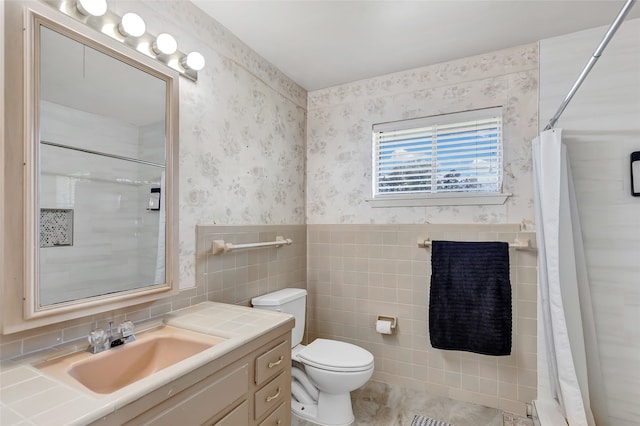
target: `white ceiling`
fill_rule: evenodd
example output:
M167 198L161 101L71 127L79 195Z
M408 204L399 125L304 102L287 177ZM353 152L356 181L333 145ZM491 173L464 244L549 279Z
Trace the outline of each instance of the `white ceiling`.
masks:
M247 1L191 0L199 7L226 27L248 45L292 79L309 91L399 71L493 51L598 26L609 26L625 2L620 0L585 1L581 0L465 0L379 1L275 0ZM635 5L627 19L640 17L640 6Z

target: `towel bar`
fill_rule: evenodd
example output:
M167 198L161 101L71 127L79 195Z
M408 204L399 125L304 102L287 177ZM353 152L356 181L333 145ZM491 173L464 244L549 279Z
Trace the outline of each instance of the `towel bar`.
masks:
M523 241L516 239L513 243L509 243L509 248L513 248L516 250L534 251L538 249L537 248L530 239ZM419 239L417 243L419 248L430 248L432 244L432 240L427 238L428 239Z
M276 241L266 242L239 244L225 243L225 240L214 240L212 243L212 254L220 254L239 249L255 248L264 247L273 247L271 246L279 247L283 245L289 245L293 243L292 239L288 238L284 238L281 236L277 236Z

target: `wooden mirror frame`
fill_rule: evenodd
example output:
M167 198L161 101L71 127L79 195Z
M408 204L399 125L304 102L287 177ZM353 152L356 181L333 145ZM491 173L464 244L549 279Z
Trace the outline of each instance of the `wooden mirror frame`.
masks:
M140 304L177 294L178 290L178 116L178 73L166 66L42 3L33 1L5 2L6 83L6 106L5 153L5 172L3 179L6 212L3 225L5 237L2 243L5 256L4 284L2 295L2 333L6 334ZM83 299L42 308L37 305L36 283L38 243L36 211L37 201L38 91L38 77L35 38L37 26L42 24L159 78L167 82L167 111L165 125L167 143L165 176L166 240L165 262L166 283L128 291Z

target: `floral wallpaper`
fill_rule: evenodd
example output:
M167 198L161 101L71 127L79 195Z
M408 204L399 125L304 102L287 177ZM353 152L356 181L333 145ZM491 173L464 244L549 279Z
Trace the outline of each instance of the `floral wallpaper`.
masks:
M537 45L530 45L393 74L308 93L249 48L225 28L188 1L114 0L109 6L118 14L132 10L144 17L149 33L171 32L176 38L182 51L199 50L207 61L196 83L180 79L180 137L179 180L180 286L187 289L195 284L195 226L199 224L237 225L328 223L423 223L427 222L496 223L531 221L533 217L529 144L537 130ZM505 170L505 190L514 194L503 206L477 206L373 209L366 201L370 194L370 130L373 123L497 105L504 106Z
M537 134L538 57L537 43L373 78L309 93L307 129L307 224L458 223L530 223L534 220L530 142ZM366 200L371 197L371 130L372 124L489 107L503 106L504 174L504 191L513 194L503 206L447 206L387 208L372 208Z
M199 74L197 83L180 78L179 195L180 285L184 288L195 286L195 226L199 224L244 225L304 224L304 181L306 91L250 49L225 28L188 1L116 1L109 5L117 14L132 11L140 14L146 21L148 31L153 34L168 32L175 36L182 51L198 50L205 56L206 66Z

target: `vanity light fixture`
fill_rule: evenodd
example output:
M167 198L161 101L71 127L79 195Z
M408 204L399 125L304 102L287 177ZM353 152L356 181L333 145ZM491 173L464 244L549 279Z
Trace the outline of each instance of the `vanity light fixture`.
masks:
M106 0L78 0L76 3L76 8L82 15L87 16L91 15L97 17L101 16L105 14L107 10L107 5Z
M139 15L130 12L125 14L122 18L118 26L119 32L124 36L140 37L145 33L146 27L143 19Z
M195 52L187 54L177 49L177 41L172 35L163 32L157 36L147 33L145 23L141 16L133 12L126 13L121 17L108 9L107 0L46 0L46 3L50 3L60 11L94 29L137 50L143 54L155 59L176 71L181 75L193 81L197 81L199 71L205 67L205 60L202 54Z
M171 55L176 52L177 48L177 43L174 37L167 33L160 33L156 38L152 45L152 49L156 55L164 54L167 55Z
M199 71L203 69L205 64L205 60L202 54L194 51L183 57L180 62L183 67L187 69L195 71Z

